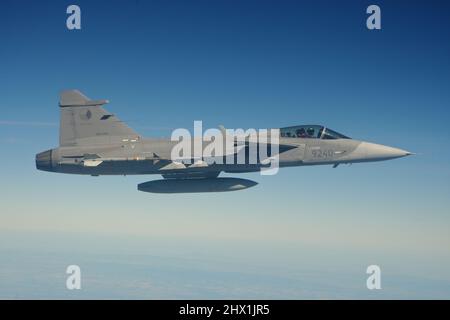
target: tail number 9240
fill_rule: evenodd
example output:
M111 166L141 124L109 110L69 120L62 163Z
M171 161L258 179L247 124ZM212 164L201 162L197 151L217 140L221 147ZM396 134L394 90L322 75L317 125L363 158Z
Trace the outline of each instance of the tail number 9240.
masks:
M320 159L326 159L333 158L334 154L334 151L332 150L328 150L314 149L313 151L312 149L312 154L313 158Z

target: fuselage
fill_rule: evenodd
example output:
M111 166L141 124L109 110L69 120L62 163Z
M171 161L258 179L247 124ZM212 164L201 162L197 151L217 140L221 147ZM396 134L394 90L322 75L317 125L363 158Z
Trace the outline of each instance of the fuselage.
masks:
M235 161L228 163L225 158L222 163L214 163L208 166L195 167L187 165L184 169L167 167L170 163L171 151L176 142L169 139L141 139L134 141L128 141L114 144L58 147L36 155L36 165L38 169L47 171L74 174L99 175L124 175L157 174L167 175L188 172L192 173L199 172L251 172L260 170L263 165L260 161L255 164L250 164L247 158L242 164ZM412 154L407 151L382 145L350 139L336 139L328 140L309 138L281 137L279 141L279 168L288 167L314 165L336 165L346 163L354 163L387 160L406 156Z

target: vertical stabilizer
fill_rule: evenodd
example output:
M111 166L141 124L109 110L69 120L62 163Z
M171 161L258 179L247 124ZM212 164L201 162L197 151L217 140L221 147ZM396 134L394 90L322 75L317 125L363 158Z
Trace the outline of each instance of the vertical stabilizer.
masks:
M94 144L105 144L116 143L126 139L140 139L139 135L114 115L105 110L102 106L108 102L108 100L91 100L78 90L70 90L61 92L60 103L60 146L70 146Z

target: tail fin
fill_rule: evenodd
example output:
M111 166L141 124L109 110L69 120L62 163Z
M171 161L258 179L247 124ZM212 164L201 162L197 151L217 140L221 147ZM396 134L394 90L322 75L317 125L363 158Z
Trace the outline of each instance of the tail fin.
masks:
M103 109L102 105L108 103L108 100L91 100L87 97L77 90L72 90L68 91L62 91L60 99L60 146L68 146L92 144L108 144L122 141L124 139L138 139L141 137L134 131L112 114Z

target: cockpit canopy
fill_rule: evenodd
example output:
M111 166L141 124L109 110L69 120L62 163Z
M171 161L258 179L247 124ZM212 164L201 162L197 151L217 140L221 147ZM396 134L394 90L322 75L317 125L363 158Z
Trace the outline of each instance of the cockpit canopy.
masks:
M280 136L287 138L306 138L325 139L329 140L332 139L351 139L344 135L323 126L319 125L298 125L300 126L295 126L280 128Z

